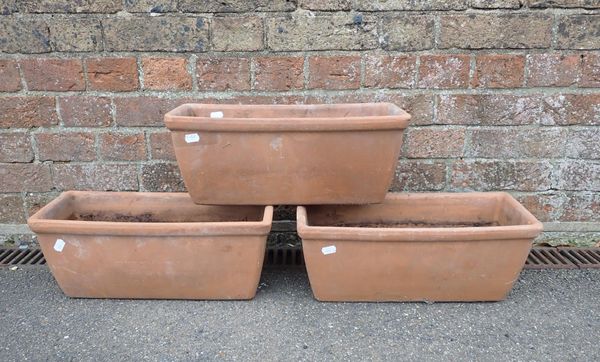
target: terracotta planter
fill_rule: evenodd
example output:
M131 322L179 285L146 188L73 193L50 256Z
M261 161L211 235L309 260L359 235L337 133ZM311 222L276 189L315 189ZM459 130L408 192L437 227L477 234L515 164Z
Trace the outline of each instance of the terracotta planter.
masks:
M266 238L271 226L272 207L244 207L202 206L194 204L187 194L176 193L70 192L64 193L27 220L30 228L37 233L43 253L53 274L64 293L72 297L101 298L231 299L249 299L254 296L258 285L265 249Z
M195 202L201 204L269 205L274 204L360 204L382 202L390 185L401 146L403 129L407 126L410 115L392 103L373 104L303 105L229 105L185 104L165 114L165 123L172 132L172 139L178 163L188 191Z
M433 193L429 194L389 194L383 204L362 206L327 206L297 207L298 232L302 240L306 265L312 289L316 299L324 301L497 301L506 297L524 264L533 240L542 230L542 224L521 205L507 193Z

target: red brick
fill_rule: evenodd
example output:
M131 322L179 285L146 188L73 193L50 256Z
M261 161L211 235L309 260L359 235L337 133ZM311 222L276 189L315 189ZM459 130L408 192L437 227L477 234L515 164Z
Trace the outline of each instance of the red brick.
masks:
M579 74L580 56L576 55L552 54L531 54L527 56L528 66L528 74L527 85L531 87L556 87L573 85L577 82Z
M154 163L152 164L147 164L142 166L141 182L143 191L162 192L184 192L186 189L178 168L177 164L167 163Z
M309 58L309 73L308 88L315 89L358 89L360 86L360 56L316 56Z
M197 64L198 89L203 90L223 91L228 90L250 90L250 64L249 59L241 58L199 58Z
M391 191L438 191L444 189L446 182L446 165L444 161L412 160L400 160L397 165L395 176L391 186Z
M144 88L155 90L188 90L192 88L192 80L191 75L188 71L188 60L185 58L157 58L142 58L142 64L144 76Z
M586 191L600 191L600 161L580 160L568 160L560 163L557 168L557 183L556 188L563 190Z
M52 180L49 165L47 164L31 163L5 163L0 165L0 182L3 192L21 192L25 191L38 192L50 191L52 187Z
M437 123L442 124L494 125L522 125L535 123L541 118L541 111L540 98L536 96L523 96L508 94L487 94L475 95L460 94L456 95L440 95L438 99Z
M513 195L518 201L540 221L545 222L552 221L556 221L560 219L561 212L566 198L563 193L550 192L552 193L517 194Z
M31 143L30 136L27 132L16 132L14 133L0 133L0 162L30 162L33 160L34 156Z
M598 94L558 94L545 96L540 103L542 113L539 117L540 123L546 125L600 125L600 93Z
M138 186L137 164L97 164L93 163L83 164L55 163L52 167L54 178L54 187L60 190L94 190L117 191L138 191Z
M35 59L25 59L20 61L21 67L25 81L29 90L52 91L76 91L85 89L85 83L83 75L83 67L80 59L64 59L39 58Z
M54 125L58 123L58 118L56 112L55 97L35 97L0 97L0 128L27 128Z
M4 223L9 224L18 224L26 222L24 210L23 205L23 200L20 194L0 194L0 224Z
M110 125L112 121L111 106L111 100L107 97L70 96L58 98L59 106L62 119L65 126L76 127L106 127Z
M99 148L100 154L103 160L128 160L126 161L142 160L146 160L146 149L144 133L138 133L130 134L126 133L108 132L100 135L99 142Z
M571 158L588 159L600 159L600 128L594 127L595 128L583 129L571 129L569 133L568 144L566 155Z
M86 60L88 81L90 90L104 91L130 91L138 89L138 73L136 59L132 57L126 57L124 58L95 58Z
M567 130L563 128L540 128L518 127L511 127L509 128L473 129L470 133L470 138L469 147L466 152L466 157L489 158L559 158L564 155L567 142ZM570 144L568 148L572 148Z
M39 153L40 160L44 161L48 160L57 161L92 161L96 159L95 142L95 138L94 134L87 132L62 132L60 133L42 133L35 135L36 142Z
M522 86L524 79L525 57L521 55L499 54L492 54L490 55L478 55L476 58L476 69L472 83L473 87L496 88L513 88Z
M378 55L368 55L364 58L365 62L365 86L375 88L411 88L415 86L416 64L416 57L412 56L400 56Z
M116 114L116 123L121 126L164 126L163 115L180 104L186 103L186 100L180 99L170 99L147 96L140 97L114 98Z
M470 62L468 55L423 55L420 59L418 87L421 88L464 88L468 87Z
M585 87L600 87L600 54L595 53L582 54L582 72L580 81L578 86Z
M542 191L552 189L552 165L545 161L506 161L490 160L480 161L466 160L455 161L452 167L452 173L450 181L450 186L453 191L499 191L504 190L527 191Z
M406 143L404 147L405 151L403 155L409 158L436 158L461 157L463 153L465 134L465 128L458 128L448 129L437 127L427 127L425 128L409 128L406 133L405 140Z
M38 211L47 204L59 196L59 192L46 192L42 193L26 193L24 199L24 206L28 216L30 217Z
M215 103L230 104L302 104L306 103L307 97L302 96L290 95L261 96L260 96L251 95L247 96L236 96L231 98L210 100ZM205 99L204 102L208 102L210 101Z
M304 84L304 75L303 71L304 63L304 58L300 57L261 57L254 60L255 77L254 84L254 89L259 90L279 90L302 89Z
M161 160L176 160L175 156L172 141L170 132L160 132L156 133L151 133L149 136L151 157L152 159Z
M6 60L0 60L0 92L12 92L17 91L21 89L21 82L17 64L17 62L13 60L4 59Z

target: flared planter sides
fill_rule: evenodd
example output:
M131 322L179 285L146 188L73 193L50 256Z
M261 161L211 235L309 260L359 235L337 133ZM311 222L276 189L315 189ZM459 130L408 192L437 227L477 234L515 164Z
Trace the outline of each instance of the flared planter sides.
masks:
M402 134L410 118L406 112L390 103L372 104L302 105L219 105L185 104L165 114L165 123L172 132L172 138L177 160L188 191L197 204L245 205L266 205L285 204L298 205L321 204L360 204L382 202L391 183L402 142Z
M318 300L327 301L498 301L506 297L523 266L534 239L542 230L542 224L521 205L507 193L474 193L459 194L432 193L428 194L388 194L383 204L358 206L321 206L297 207L298 232L302 240L306 265L313 293Z
M81 192L68 191L47 205L28 220L30 228L37 233L42 250L53 275L66 295L73 297L98 298L158 298L181 299L250 299L255 295L262 266L267 235L271 227L273 207L245 206L241 207L223 206L203 206L194 204L186 193L149 193Z

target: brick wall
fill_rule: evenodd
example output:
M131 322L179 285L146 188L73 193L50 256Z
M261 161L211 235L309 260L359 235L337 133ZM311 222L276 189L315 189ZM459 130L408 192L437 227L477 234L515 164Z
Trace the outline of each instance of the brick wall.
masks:
M393 190L412 191L509 190L548 225L547 237L560 237L569 242L590 240L600 235L600 0L391 0L387 1L345 0L252 1L144 0L46 0L30 1L0 0L0 222L8 234L23 231L27 216L65 189L184 191L161 115L181 102L260 103L310 103L391 101L413 113L413 124L407 132Z

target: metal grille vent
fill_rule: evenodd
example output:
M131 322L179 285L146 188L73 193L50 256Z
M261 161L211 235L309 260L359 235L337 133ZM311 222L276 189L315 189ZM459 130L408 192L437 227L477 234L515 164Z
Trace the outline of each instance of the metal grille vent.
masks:
M525 268L532 269L544 269L548 268L559 269L598 268L600 268L600 248L563 248L539 247L531 250L526 262Z
M264 264L266 266L304 266L304 260L302 248L298 247L296 248L267 248L265 253Z
M0 266L7 265L42 265L47 264L42 253L40 249L14 249L0 249Z

